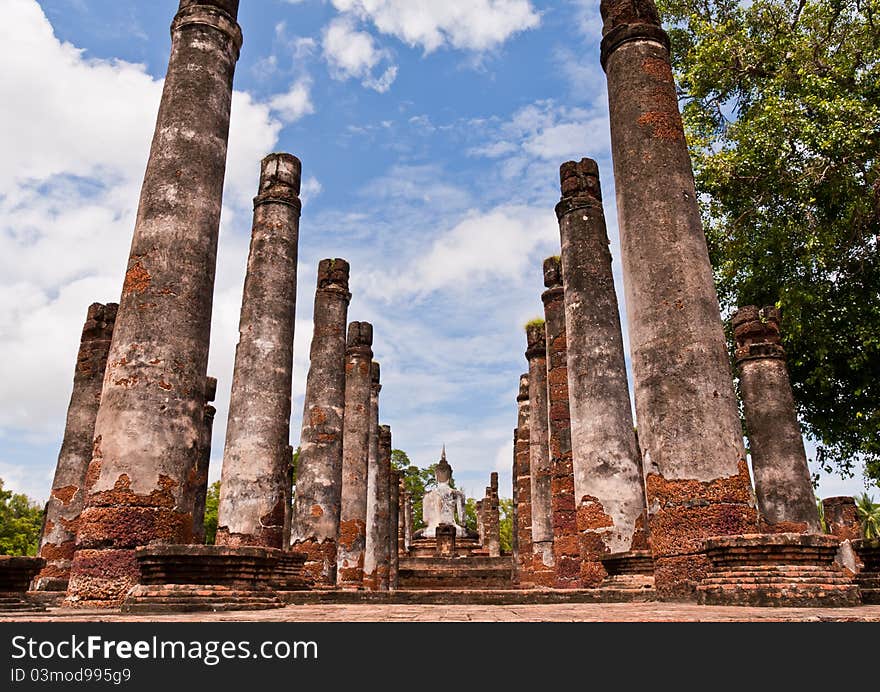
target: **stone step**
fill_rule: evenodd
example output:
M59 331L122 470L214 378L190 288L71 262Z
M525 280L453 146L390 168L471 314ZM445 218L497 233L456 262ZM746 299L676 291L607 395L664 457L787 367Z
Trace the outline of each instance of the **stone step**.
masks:
M293 592L282 595L286 604L367 604L372 603L442 605L532 605L562 603L637 603L656 601L656 592L652 589L637 590L608 588L565 590L537 589L401 589L389 592L341 591L325 591Z

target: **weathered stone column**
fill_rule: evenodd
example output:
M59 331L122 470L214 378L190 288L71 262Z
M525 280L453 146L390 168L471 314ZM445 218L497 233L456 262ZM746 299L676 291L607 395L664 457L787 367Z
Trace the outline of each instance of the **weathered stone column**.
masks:
M92 456L95 424L118 305L94 303L88 309L77 357L64 435L58 459L50 496L47 503L39 554L46 561L34 582L34 590L63 591L67 588L74 551L77 525L84 505L86 472Z
M557 588L576 588L580 581L580 561L572 455L567 366L567 348L564 295L560 257L552 257L545 260L543 267L545 285L547 289L542 295L545 310L548 383L549 440L551 470L551 501L555 579L554 584Z
M350 589L362 588L363 577L367 508L367 477L370 441L371 373L373 329L371 324L364 322L352 322L349 326L345 370L346 374L341 505L337 559L337 586Z
M762 530L773 532L799 532L822 533L802 435L798 421L779 330L779 311L774 307L745 306L739 309L732 321L736 346L735 354L752 461L755 487Z
M530 434L529 440L530 460L532 558L530 572L536 585L553 587L554 577L552 508L551 504L549 435L546 338L544 320L535 320L526 326L528 348L525 354L529 365Z
M670 64L669 43L652 0L602 0L601 9L604 23L601 58L608 82L612 145L638 428L646 480L658 593L664 598L690 598L709 565L701 546L708 536L755 532L757 521L728 356L682 123Z
M390 497L389 502L389 528L387 545L389 560L389 590L397 589L399 580L400 520L400 487L402 474L396 470L391 470L389 482ZM390 443L389 445L389 461L390 459Z
M498 472L492 472L490 478L490 486L486 488L486 492L482 507L483 515L484 546L488 551L490 557L500 557L500 524L498 482Z
M372 590L388 590L388 575L390 563L389 539L390 489L391 463L391 428L383 425L377 428L378 447L375 465L371 462L368 477L367 520L367 532L364 565L364 586ZM378 401L376 407L376 417L378 422ZM373 363L376 367L378 379L378 363Z
M172 26L171 54L143 187L95 430L95 446L87 477L88 499L80 521L67 605L116 606L139 576L134 547L150 544L188 544L193 538L192 504L187 505L187 478L196 466L202 431L217 244L225 170L233 75L243 37L236 21L239 0L182 0Z
M282 547L289 460L288 453L291 404L298 237L300 201L301 162L291 154L273 154L262 160L259 193L255 199L253 228L243 295L223 461L216 544L230 547L245 546Z
M215 399L218 382L216 378L208 377L206 384L204 414L199 456L192 481L193 489L193 544L204 544L205 534L204 519L209 481L209 470L212 447L212 435L216 409L211 403Z
M631 550L636 524L645 511L644 487L629 395L623 341L608 238L603 209L598 166L594 160L584 158L579 162L566 162L561 168L562 198L555 210L560 224L567 342L568 379L575 496L581 561L581 582L584 587L598 586L607 575L600 557Z
M518 414L518 425L516 429L515 448L516 469L514 477L515 485L516 523L513 529L517 532L519 554L516 567L519 586L530 587L533 581L531 574L532 541L531 522L531 488L529 451L530 432L529 378L527 373L520 376L520 386L517 398Z
M335 586L342 478L343 423L345 400L345 365L347 312L350 300L349 284L350 266L344 259L324 259L319 264L314 309L314 329L310 355L310 367L307 379L292 526L293 550L307 555L304 571L307 577L318 585Z
M413 534L414 527L413 504L412 495L410 491L404 490L403 515L403 539L404 551L408 554L412 546Z

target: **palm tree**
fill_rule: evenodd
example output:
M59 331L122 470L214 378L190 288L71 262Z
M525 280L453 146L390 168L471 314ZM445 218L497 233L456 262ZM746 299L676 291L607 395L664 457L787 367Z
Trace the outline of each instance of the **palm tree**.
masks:
M866 492L855 498L858 516L861 523L862 532L864 539L876 539L880 538L880 503L874 503L871 497Z

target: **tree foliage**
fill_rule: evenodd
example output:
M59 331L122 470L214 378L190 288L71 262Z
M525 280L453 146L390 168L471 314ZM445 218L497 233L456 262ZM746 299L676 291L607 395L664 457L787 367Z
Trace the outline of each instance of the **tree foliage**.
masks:
M799 413L805 432L817 442L818 461L825 470L851 476L856 457L865 459L868 477L880 482L880 262L878 247L880 221L880 0L658 0L658 7L670 32L674 65L721 306L726 313L745 304L776 304L782 310L784 343Z
M38 550L44 512L43 508L23 494L17 494L4 489L4 481L0 478L0 555L13 556L35 556Z
M876 539L880 538L880 503L875 503L867 492L855 498L857 513L860 523L863 536L866 539Z
M422 511L424 494L437 486L435 474L437 463L433 464L424 469L418 467L413 464L404 450L393 449L391 455L392 467L403 473L404 484L405 488L411 495L413 508L413 531L417 530L426 526ZM450 479L450 487L455 487L454 480Z
M215 541L218 524L218 513L220 493L220 481L216 481L209 486L206 497L204 522L205 532L205 544L209 545L213 545Z

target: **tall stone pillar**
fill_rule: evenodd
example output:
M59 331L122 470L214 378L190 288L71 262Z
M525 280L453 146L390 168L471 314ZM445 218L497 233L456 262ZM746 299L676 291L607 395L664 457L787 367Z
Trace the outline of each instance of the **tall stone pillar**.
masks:
M388 590L388 573L390 564L389 541L390 490L391 460L391 428L385 425L377 427L378 447L375 463L371 460L368 477L367 518L367 529L364 565L364 587L373 590ZM378 420L378 401L375 413ZM373 363L377 370L379 364Z
M403 515L403 535L404 551L408 554L412 546L414 527L413 504L412 495L410 491L404 490Z
M366 532L367 502L367 477L370 441L371 373L373 329L371 324L364 322L352 322L349 326L345 370L345 400L341 504L337 560L337 586L349 589L362 588Z
M299 218L301 210L300 200L301 162L291 154L271 154L262 161L258 196L254 199L254 222L243 295L223 461L216 544L233 547L243 546L282 547L289 464L288 452L291 405Z
M304 572L314 584L326 586L335 585L342 480L343 428L345 397L346 330L348 309L351 297L349 290L350 263L342 259L324 259L319 263L314 309L314 327L305 397L292 526L293 550L307 555Z
M45 560L45 564L33 582L35 590L66 591L75 547L76 530L84 504L86 474L92 455L95 424L118 305L94 303L88 309L75 366L73 387L68 409L65 430L46 511L38 556Z
M516 462L514 479L515 485L515 503L517 508L516 521L514 528L517 534L519 554L516 567L519 586L527 587L532 584L531 567L532 543L531 518L532 513L531 502L530 456L530 425L529 378L527 373L520 376L520 385L517 400L518 413L514 453Z
M546 334L544 320L535 320L526 326L528 348L525 354L529 365L530 436L529 441L530 474L532 555L530 573L538 586L554 586L553 533L550 481L551 477L549 437Z
M669 43L652 0L602 0L601 10L604 21L601 61L607 75L613 156L638 428L646 479L657 590L662 599L691 598L710 565L701 548L705 537L755 532L757 521L725 339L695 192L692 169L680 115L670 62Z
M209 484L209 470L212 447L212 438L214 421L216 414L216 409L211 403L215 399L218 382L216 378L207 377L203 423L199 455L193 479L193 543L199 545L204 544L205 536L204 515L205 517L207 495Z
M799 532L822 533L817 505L812 486L802 434L799 425L779 330L779 310L772 306L765 307L747 306L739 309L732 321L736 346L735 354L750 449L761 528L771 532Z
M172 26L171 54L143 186L95 430L95 446L87 477L88 498L78 531L67 605L116 606L139 577L134 547L150 544L188 544L193 538L192 504L187 505L187 478L197 464L202 431L217 244L225 170L233 76L242 40L237 20L238 0L182 0Z
M498 481L498 472L492 472L490 478L490 486L486 488L485 497L482 504L483 516L484 547L488 550L489 557L500 557L500 523Z
M402 473L396 470L391 470L389 482L390 497L389 502L389 528L387 545L389 560L389 589L394 590L398 588L399 578L399 554L401 538L400 525L400 488Z
M547 289L542 295L545 310L547 361L549 440L551 471L551 501L555 579L554 585L558 588L578 588L580 581L580 562L572 455L567 364L567 346L564 297L560 257L552 257L545 260L543 267L545 285Z
M630 551L635 529L645 510L644 486L629 394L622 334L608 238L603 209L598 166L594 160L584 158L579 162L567 162L561 166L562 198L556 208L561 238L567 344L568 379L575 496L581 561L581 582L584 587L598 586L607 575L600 560L602 556Z

